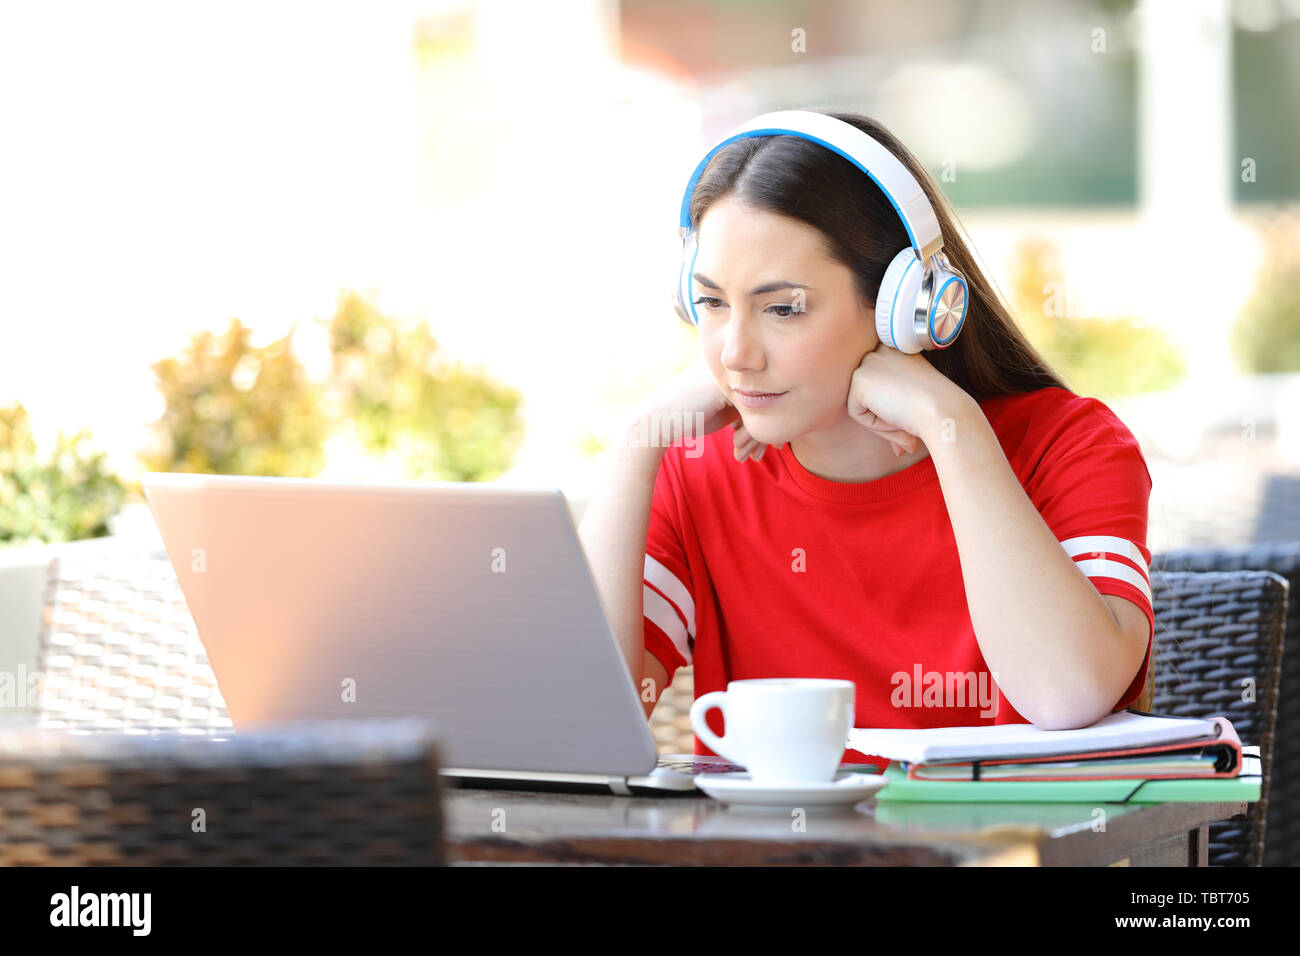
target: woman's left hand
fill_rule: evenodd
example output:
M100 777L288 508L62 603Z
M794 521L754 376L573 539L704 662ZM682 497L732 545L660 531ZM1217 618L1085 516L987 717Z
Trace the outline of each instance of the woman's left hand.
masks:
M851 378L847 406L850 417L894 444L896 457L915 452L925 431L933 424L937 409L946 407L943 397L960 388L929 363L920 353L908 354L880 343L864 356Z

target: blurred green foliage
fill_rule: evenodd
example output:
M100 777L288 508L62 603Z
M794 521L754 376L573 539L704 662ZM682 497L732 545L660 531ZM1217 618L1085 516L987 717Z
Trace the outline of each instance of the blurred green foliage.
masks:
M1243 310L1233 330L1233 344L1234 356L1241 368L1248 373L1300 372L1300 260L1265 270L1259 286Z
M314 476L324 468L328 438L342 428L352 428L364 452L396 463L402 477L416 480L489 481L507 471L523 439L520 392L494 383L480 372L446 360L423 323L398 323L354 291L341 294L334 316L326 322L331 353L329 381L314 385L290 348L294 330L265 348L254 348L249 341L250 331L234 318L224 337L201 331L181 354L152 365L167 410L156 424L156 447L140 458L149 470L277 476Z
M205 330L195 335L179 356L166 358L151 365L166 406L163 415L154 426L154 446L139 457L146 468L153 471L276 476L312 476L324 466L324 443L329 431L318 388L312 385L289 346L295 329L266 347L256 348L250 342L252 330L233 318L221 337Z
M418 480L491 481L507 471L523 440L524 430L520 412L523 397L517 390L494 383L480 371L442 360L437 343L423 323L399 324L353 291L342 294L328 329L333 369L329 386L334 414L353 423L358 440L370 454L396 457L405 477Z
M1055 246L1046 240L1023 240L1017 248L1013 269L1011 306L1023 333L1076 394L1104 398L1161 390L1173 386L1186 375L1186 365L1174 341L1161 330L1139 323L1132 318L1103 318L1074 315Z
M398 324L356 293L345 292L328 326L332 358L329 382L314 384L291 349L296 323L285 336L262 348L251 344L252 330L233 318L224 334L198 332L181 352L151 365L164 402L164 413L154 425L151 447L140 454L141 463L150 471L279 476L314 476L326 465L326 442L338 428L351 427L367 453L397 462L404 477L420 480L490 481L507 471L523 439L522 394L491 380L480 371L445 359L423 323ZM0 410L0 546L63 541L108 535L108 520L119 511L129 489L106 468L106 455L87 450L88 431L69 437L60 432L51 459L40 462L26 410L17 403Z
M106 466L106 455L88 448L89 433L84 429L69 437L60 431L49 459L40 461L27 410L19 403L0 408L0 547L68 541L109 535L108 521L121 509L127 488Z

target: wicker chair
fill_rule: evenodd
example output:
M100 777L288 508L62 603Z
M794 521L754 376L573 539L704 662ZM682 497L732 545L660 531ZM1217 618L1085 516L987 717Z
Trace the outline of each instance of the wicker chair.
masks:
M1229 717L1244 745L1258 745L1264 772L1260 803L1248 805L1246 817L1210 824L1209 865L1262 865L1263 859L1286 615L1289 586L1285 579L1270 571L1242 570L1227 572L1188 572L1152 571L1151 580L1156 620L1153 713L1201 717L1219 714Z
M0 732L0 865L408 865L443 865L445 858L436 730L430 722L417 720L336 720L278 726L227 737L184 735L179 733L77 732L42 727Z
M1300 865L1300 541L1274 543L1257 543L1241 547L1172 550L1153 556L1152 572L1225 572L1254 569L1271 571L1287 580L1289 584L1275 723L1272 734L1272 760L1264 762L1267 809L1263 866Z
M232 724L173 569L164 552L125 552L116 554L53 559L48 566L37 660L42 679L37 698L36 717L37 726L65 729L142 731L171 730L198 735L230 732Z
M650 718L650 728L659 753L681 753L690 754L694 752L694 734L689 721L689 711L694 699L693 666L688 666L677 669L670 684L660 696Z
M40 676L34 728L0 733L0 863L45 865L444 864L437 743L431 725L419 720L338 720L247 730L236 735L173 570L164 551L56 558L49 564L38 651ZM192 830L193 811L202 808L207 831Z

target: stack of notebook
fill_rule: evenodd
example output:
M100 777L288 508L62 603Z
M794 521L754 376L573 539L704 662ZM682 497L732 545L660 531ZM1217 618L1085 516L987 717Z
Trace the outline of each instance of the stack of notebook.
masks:
M1027 723L921 729L852 729L847 746L865 754L886 757L893 761L884 774L891 784L879 793L880 800L1164 802L1170 800L1215 801L1258 801L1261 778L1257 748L1244 748L1227 717L1183 718L1129 711L1111 714L1091 726L1074 730L1048 731Z

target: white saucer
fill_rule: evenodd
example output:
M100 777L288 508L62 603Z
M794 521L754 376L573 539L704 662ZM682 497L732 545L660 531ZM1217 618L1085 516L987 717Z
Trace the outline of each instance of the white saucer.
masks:
M695 784L709 796L728 804L792 809L798 807L848 806L868 798L887 784L881 773L840 772L830 783L771 785L760 786L754 783L747 772L698 774L694 778Z

